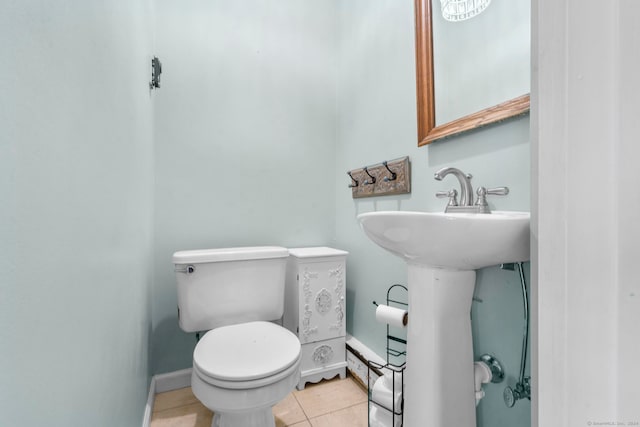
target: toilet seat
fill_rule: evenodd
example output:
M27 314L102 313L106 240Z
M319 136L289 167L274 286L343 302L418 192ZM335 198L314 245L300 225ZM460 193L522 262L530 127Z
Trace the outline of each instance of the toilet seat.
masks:
M299 368L299 363L301 356L301 348L300 343L296 335L284 328L270 322L260 321L251 322L221 327L207 332L198 343L194 351L194 371L201 379L209 384L225 388L242 389L261 387L278 381L290 375Z

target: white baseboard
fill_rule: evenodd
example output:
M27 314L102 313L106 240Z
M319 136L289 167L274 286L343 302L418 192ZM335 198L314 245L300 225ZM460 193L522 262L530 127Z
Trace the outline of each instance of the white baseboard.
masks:
M152 414L155 395L155 387L156 382L155 380L155 376L151 378L151 380L148 395L148 397L143 417L142 427L150 427L151 416Z
M351 335L347 334L346 339L346 343L357 351L368 360L381 364L385 364L385 359L380 356L361 342Z
M154 376L156 382L155 393L161 393L191 386L191 380L192 368L185 369L164 374L161 374Z
M152 377L149 389L148 397L143 418L142 427L150 427L151 416L153 411L155 394L187 387L191 386L191 378L192 368L182 370L169 373L156 375Z
M346 339L347 349L347 368L352 376L356 378L366 389L368 384L372 384L376 381L380 374L381 373L369 369L367 362L371 361L383 365L385 364L385 360L370 349L358 340L352 336L347 335ZM371 377L369 380L369 373L371 373Z

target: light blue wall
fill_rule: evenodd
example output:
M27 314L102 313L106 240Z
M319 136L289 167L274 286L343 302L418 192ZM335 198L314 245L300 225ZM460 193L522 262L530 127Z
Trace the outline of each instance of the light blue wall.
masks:
M148 389L152 220L152 135L150 97L148 87L150 51L149 3L145 1L125 2L84 1L4 0L0 17L0 162L0 201L0 426L140 426Z
M0 317L2 384L0 391L0 425L139 425L150 375L190 366L194 338L178 329L174 278L170 257L175 250L219 246L277 244L286 246L329 245L348 250L348 331L377 352L384 355L384 327L374 322L371 301L384 299L387 285L407 281L404 265L368 241L354 219L358 213L375 210L442 210L443 202L432 197L434 192L456 184L432 180L434 170L449 164L474 174L475 185L511 187L510 196L493 201L495 208L529 210L529 120L522 118L421 148L416 147L413 3L388 0L310 3L291 1L155 1L155 22L149 3L57 2L55 7L41 0L6 2L0 21L0 49L9 56L0 66L0 103L2 199L7 205L0 220ZM476 293L484 302L473 305L475 353L492 352L505 364L511 385L518 369L521 333L520 293L516 274L492 268L479 271ZM412 158L413 194L354 201L347 188L347 170L407 155ZM528 426L528 402L508 411L501 403L502 386L488 386L487 396L479 408L480 426ZM147 88L150 54L157 53L163 62L162 88L150 94ZM156 50L150 50L155 27Z
M178 327L176 289L171 256L175 250L248 245L280 245L289 246L330 245L334 230L335 144L335 12L332 1L310 3L293 0L265 1L191 1L157 0L156 5L157 52L163 63L162 87L155 101L155 165L156 179L153 338L154 372L166 372L191 366L195 335L182 332Z
M406 270L404 264L369 241L359 227L356 217L359 213L377 210L403 210L442 211L446 202L435 198L434 192L456 187L458 182L451 177L440 183L433 179L433 172L444 166L454 166L474 175L472 183L489 187L507 185L511 191L508 197L491 199L491 207L504 210L529 210L529 118L524 117L417 149L414 44L413 2L400 2L393 0L358 0L338 3L339 34L337 140L336 165L336 246L349 251L347 274L347 331L380 355L385 355L385 327L375 322L373 300L385 301L387 287L394 283L406 283ZM506 384L513 386L519 373L523 321L521 292L517 273L488 268L478 272L476 294L483 302L474 302L472 312L473 320L474 350L477 356L486 352L495 354L507 369L507 383L486 386L487 395L478 408L478 423L479 427L512 426L525 427L530 425L530 402L520 400L513 409L507 409L502 401L502 391ZM412 194L353 200L347 185L349 181L346 171L406 155L410 156L412 163Z

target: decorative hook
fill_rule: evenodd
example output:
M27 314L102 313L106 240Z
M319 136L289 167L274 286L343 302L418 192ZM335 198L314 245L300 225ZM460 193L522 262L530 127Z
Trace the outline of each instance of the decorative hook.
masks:
M375 184L376 180L376 177L370 174L367 167L364 167L363 169L366 174L372 179L370 180L365 180L363 184L366 185L370 185Z
M382 164L389 172L392 175L389 177L385 177L384 180L386 182L393 181L397 179L397 174L391 170L390 169L387 164L387 161L383 161Z
M160 60L154 56L151 61L152 75L151 81L149 83L149 88L151 89L160 88L160 75L162 71L162 66Z
M349 184L348 187L349 188L353 188L358 186L359 185L358 181L354 178L353 177L351 171L348 171L347 173L353 182L353 184Z

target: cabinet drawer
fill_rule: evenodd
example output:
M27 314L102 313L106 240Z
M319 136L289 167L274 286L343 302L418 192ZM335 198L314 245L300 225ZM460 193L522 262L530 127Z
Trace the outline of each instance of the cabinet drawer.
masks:
M302 352L301 369L304 375L305 371L318 370L331 367L342 364L346 365L346 356L345 337L338 338L306 344L302 345L301 354Z

